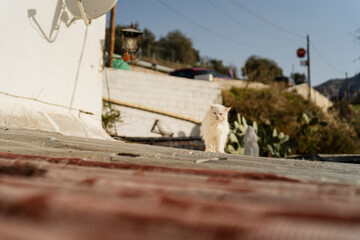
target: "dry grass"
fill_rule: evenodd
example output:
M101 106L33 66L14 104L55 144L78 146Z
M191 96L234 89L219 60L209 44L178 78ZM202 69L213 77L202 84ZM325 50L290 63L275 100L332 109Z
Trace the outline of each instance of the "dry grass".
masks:
M251 122L254 121L261 123L270 122L272 126L290 136L296 138L299 144L295 152L300 154L317 153L358 153L360 149L360 142L356 134L355 128L350 124L341 120L335 112L325 116L323 112L317 107L297 94L284 92L281 88L274 86L270 88L261 90L232 88L231 90L223 90L223 101L225 106L232 106L229 119L232 123L238 112ZM311 118L317 117L319 120L328 122L328 126L318 126L317 131L304 130L297 120L298 116L303 113L305 113Z
M229 91L225 90L223 92L223 101L226 106L232 106L232 111L230 117L232 121L236 115L235 113L239 113L251 121L264 122L269 121L281 131L287 134L293 134L296 130L297 122L296 120L299 114L304 113L310 114L313 112L321 112L317 107L305 100L301 96L291 93L286 93L280 90L282 88L272 87L273 88L259 90L249 89L242 89L234 88Z

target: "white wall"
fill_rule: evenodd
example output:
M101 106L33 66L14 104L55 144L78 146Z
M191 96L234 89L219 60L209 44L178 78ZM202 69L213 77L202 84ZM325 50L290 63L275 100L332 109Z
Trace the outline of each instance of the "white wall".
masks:
M22 0L14 1L0 1L0 87L0 100L4 104L0 105L0 126L41 129L61 132L71 135L98 137L103 138L107 136L102 129L101 122L102 54L102 47L104 42L105 28L105 16L93 21L87 29L82 20L72 21L73 17L63 4L63 0ZM20 119L17 124L10 124L11 119ZM45 114L47 121L39 117ZM4 102L8 102L10 107L5 107ZM81 113L83 112L92 112L93 115ZM78 122L83 127L76 127Z
M268 88L271 86L258 82L251 82L244 80L230 80L219 78L214 78L214 80L212 81L220 83L223 90L224 89L229 90L234 87L237 88L242 88L257 89L261 89Z
M201 122L211 103L221 103L222 101L220 84L218 83L176 77L165 75L119 70L107 69L106 74L109 83L110 93L110 98L128 103L139 105L194 119ZM149 132L156 119L161 120L168 131L174 132L174 136L199 136L199 130L197 124L169 117L154 113L142 111L127 107L119 107L123 122L117 125L118 134L125 136L136 136L140 137L157 136L161 135ZM108 97L105 78L104 77L103 90L103 96Z
M151 112L143 111L137 109L121 106L113 106L121 112L121 118L122 122L116 125L117 134L120 136L137 137L161 137L161 135L157 133L151 132L151 130L156 120L161 120L161 125L166 132L172 132L174 137L193 136L200 136L200 129L199 125L194 123ZM116 131L113 128L112 131Z

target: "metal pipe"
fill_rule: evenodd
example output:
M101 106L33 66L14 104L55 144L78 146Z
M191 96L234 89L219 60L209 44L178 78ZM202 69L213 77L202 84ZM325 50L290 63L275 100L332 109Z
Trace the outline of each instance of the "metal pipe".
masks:
M186 117L181 115L168 112L161 110L156 109L144 106L137 104L128 103L126 102L113 99L105 98L107 97L102 97L103 101L110 102L110 103L118 105L132 108L150 112L167 116L182 120L190 122L197 124L201 124L201 121L188 117Z

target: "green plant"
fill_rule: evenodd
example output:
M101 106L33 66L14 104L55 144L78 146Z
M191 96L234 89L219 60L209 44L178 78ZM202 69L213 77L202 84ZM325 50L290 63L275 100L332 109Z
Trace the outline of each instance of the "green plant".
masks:
M348 102L343 100L337 102L336 107L338 109L340 118L343 120L348 121L346 122L351 122L351 120L353 112L352 108Z
M257 133L259 137L259 144L261 155L265 156L269 156L282 158L286 157L292 153L292 149L297 145L295 139L288 137L290 136L282 132L278 132L276 128L272 127L269 121L259 125Z
M304 112L309 113L313 111L320 111L314 106L295 93L284 92L277 88L259 89L261 90L253 89L245 89L233 88L230 90L223 90L223 103L227 106L232 106L232 110L230 113L229 118L230 122L236 120L236 113L241 113L245 118L251 122L253 121L265 123L269 119L272 126L276 127L279 133L281 131L291 136L295 136L298 126L296 119L299 114ZM319 113L320 117L321 113Z
M284 146L289 143L293 153L300 154L319 153L323 154L342 153L352 154L360 152L360 106L351 106L351 115L346 115L350 111L344 111L344 115L352 118L345 119L340 117L340 112L335 107L326 113L311 103L294 92L283 92L276 88L260 89L262 90L233 88L230 90L223 90L223 103L227 106L232 106L229 116L229 122L232 123L237 119L237 113L240 113L250 123L255 121L259 124L258 129L267 128L266 123L277 129L277 134L283 133L289 135L289 140ZM259 145L261 151L265 151L264 145L259 139ZM237 149L237 144L233 143L235 150ZM270 135L271 130L267 130L267 135ZM295 142L295 138L298 145L294 147ZM259 137L262 133L258 133ZM266 153L259 153L263 155Z
M120 111L116 110L109 102L103 101L102 121L103 126L106 131L109 132L111 131L109 130L116 126L114 124L117 122L122 122L121 117Z
M240 116L239 112L237 115L237 119L233 122L233 126L230 131L228 138L228 142L225 149L228 153L235 154L242 154L244 153L244 149L243 138L245 134L246 130L248 126L245 118Z
M360 105L356 105L354 106L353 107L354 111L353 112L355 113L353 113L351 122L354 127L355 130L359 140L360 138Z
M296 146L296 142L287 135L282 132L278 134L276 129L271 126L269 122L258 125L256 121L253 121L252 126L259 137L259 141L258 142L260 150L260 155L264 156L281 157L285 157L292 153L292 147ZM245 134L248 127L247 120L237 112L237 119L232 123L233 127L230 131L228 139L228 143L226 147L226 151L232 154L244 154L244 146L243 139Z
M324 121L320 121L315 112L311 113L313 115L310 120L308 114L304 113L298 115L297 121L299 125L299 129L298 132L297 137L299 144L299 151L302 153L311 154L319 152L319 144L321 136L321 135L319 130L323 127L327 126L327 123Z
M356 111L360 111L360 104L356 105L353 105L354 110Z

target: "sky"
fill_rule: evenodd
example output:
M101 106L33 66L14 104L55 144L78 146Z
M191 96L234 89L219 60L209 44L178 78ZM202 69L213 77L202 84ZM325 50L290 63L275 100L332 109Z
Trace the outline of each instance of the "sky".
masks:
M118 0L116 8L116 24L123 25L138 22L140 30L147 28L155 34L157 40L162 37L166 36L169 31L178 29L192 40L194 48L200 51L200 56L222 60L225 65L233 65L237 67L238 73L241 77L241 69L249 57L253 55L274 60L283 70L284 76L289 76L293 71L307 74L307 68L300 65L300 61L305 59L300 59L295 55L298 48L306 48L306 36L309 35L310 43L310 67L311 85L316 86L330 79L339 78L345 78L345 72L350 77L360 72L360 41L356 41L354 37L355 31L360 28L360 0L304 0L300 1L290 0L154 0L134 0L130 1ZM107 18L109 23L109 13Z

